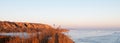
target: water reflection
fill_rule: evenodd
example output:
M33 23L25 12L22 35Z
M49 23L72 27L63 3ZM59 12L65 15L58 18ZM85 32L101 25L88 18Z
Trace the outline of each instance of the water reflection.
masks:
M0 33L0 35L5 36L9 36L13 37L17 36L21 38L30 38L30 36L35 36L35 34L40 34L40 32L36 33L28 33L24 32L20 32L18 33Z

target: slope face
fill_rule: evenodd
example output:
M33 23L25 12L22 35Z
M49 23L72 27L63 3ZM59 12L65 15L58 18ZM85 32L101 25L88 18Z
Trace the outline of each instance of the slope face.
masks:
M18 22L14 22L4 21L0 21L0 32L27 32L31 31L31 32L35 31L33 32L41 31L47 29L52 29L52 27L48 25L44 24L34 23L28 23Z

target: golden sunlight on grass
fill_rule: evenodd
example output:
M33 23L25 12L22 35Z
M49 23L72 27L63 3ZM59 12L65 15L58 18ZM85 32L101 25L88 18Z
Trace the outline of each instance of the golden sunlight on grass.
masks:
M4 21L6 22L2 21L0 23L0 33L1 31L0 38L0 42L3 43L74 43L70 38L62 33L63 32L69 31L65 29L59 29L61 28L57 29L56 29L48 25L35 23L24 23L18 22L20 23L16 22L10 22L6 21L8 22ZM14 34L12 35L2 35L5 33L12 33ZM26 33L30 35L26 36L26 34L19 35L21 34L18 33ZM17 35L16 35L13 33L17 33Z

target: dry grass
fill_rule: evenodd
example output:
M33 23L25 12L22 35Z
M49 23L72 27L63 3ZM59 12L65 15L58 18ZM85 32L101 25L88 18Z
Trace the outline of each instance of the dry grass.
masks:
M34 35L30 35L30 37L28 38L24 38L24 36L23 34L23 38L17 36L11 37L13 36L0 36L0 42L3 43L73 43L73 41L67 36L63 34L57 30L55 29L51 30L47 30L43 31L39 34L40 33L34 33ZM27 33L30 34L32 33Z
M11 22L1 22L0 20L0 32L7 33L11 32L9 33L14 32L12 33L21 32L25 32L29 34L35 33L32 35L31 34L29 38L24 37L24 34L22 35L23 37L22 38L18 36L4 36L6 35L2 36L0 34L0 43L74 43L70 38L62 33L63 32L69 31L68 30L59 28L56 29L50 26L43 24L29 23L23 23L19 22L21 23ZM40 31L40 35L39 33Z

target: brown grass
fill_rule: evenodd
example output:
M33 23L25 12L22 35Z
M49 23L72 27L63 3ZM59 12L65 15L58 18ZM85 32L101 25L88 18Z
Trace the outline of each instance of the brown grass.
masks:
M53 31L48 30L50 31L45 31L40 33L40 34L31 35L30 38L21 38L17 36L13 37L9 36L0 36L0 42L3 43L73 43L73 41L67 36L59 32L52 30ZM29 32L29 34L30 34L30 33Z
M18 23L14 22L6 22L0 21L0 32L6 33L13 32L13 33L18 32L25 32L29 34L35 33L33 34L35 35L30 35L30 37L29 38L25 38L24 36L24 34L22 38L18 36L7 36L3 35L5 36L0 35L0 43L74 43L70 38L62 33L63 32L69 31L68 30L59 28L56 29L50 26L44 24L30 23L26 23L16 22ZM40 33L41 34L38 33L39 31Z

